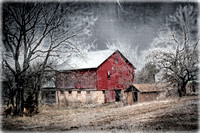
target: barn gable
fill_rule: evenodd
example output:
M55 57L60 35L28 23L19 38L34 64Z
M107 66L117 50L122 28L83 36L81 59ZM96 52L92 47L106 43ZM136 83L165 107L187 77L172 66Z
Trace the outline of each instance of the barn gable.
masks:
M126 92L139 92L139 90L132 85L129 85L131 86L124 91Z
M134 68L132 69L136 69L136 68L124 55L118 50L114 51L117 52L123 57L123 60L124 58L126 62Z
M133 66L123 55L117 50L102 63L97 69L97 78L98 90L115 90L125 89L129 87L133 82L134 67Z

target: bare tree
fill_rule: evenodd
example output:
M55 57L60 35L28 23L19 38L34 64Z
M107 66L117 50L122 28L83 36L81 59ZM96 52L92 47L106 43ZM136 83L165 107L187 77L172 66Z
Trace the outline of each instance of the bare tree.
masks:
M76 45L70 40L82 34L84 30L90 23L90 19L84 20L88 22L76 20L78 21L71 20L74 19L73 15L77 13L78 10L72 10L69 5L62 6L59 4L53 3L3 3L3 44L5 49L3 53L3 67L7 68L12 74L14 78L14 87L16 91L15 101L15 109L18 114L22 113L24 109L24 91L26 90L28 83L28 71L33 63L38 60L42 62L39 66L37 72L37 83L34 79L32 82L35 82L36 93L35 98L37 101L42 83L48 63L51 58L59 57L61 53L70 51L75 52L79 51Z
M2 102L5 106L5 103L8 107L11 104L14 108L14 98L16 94L16 88L14 87L15 85L14 81L13 83L14 79L14 78L12 74L7 68L3 67L1 68L3 68L3 72L4 72L2 75L2 88L6 88L7 89L2 89Z
M178 8L174 15L168 17L168 20L167 27L161 31L156 39L154 40L153 45L157 47L165 47L165 50L161 50L153 51L150 55L150 57L155 64L161 69L162 75L163 76L162 80L174 84L178 91L178 93L180 97L185 95L186 93L186 85L188 81L195 80L197 79L198 71L198 50L197 45L198 47L197 28L197 10L194 6L190 5L188 5L183 7L181 6Z
M155 80L156 75L159 71L159 70L156 66L156 65L150 62L146 63L145 65L141 70L137 71L137 72L135 76L135 83L153 83L157 82Z

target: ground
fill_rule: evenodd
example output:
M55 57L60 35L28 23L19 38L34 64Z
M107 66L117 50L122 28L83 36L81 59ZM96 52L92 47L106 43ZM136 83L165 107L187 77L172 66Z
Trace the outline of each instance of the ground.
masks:
M177 131L198 132L198 96L187 96L187 97L172 99L134 104L135 105L124 106L123 103L119 102L97 106L74 107L60 107L58 110L58 106L44 106L40 108L40 113L31 117L13 117L9 116L2 119L2 129L5 131L11 131L9 130L18 131L22 130L27 131L85 131L136 131L144 132L149 131Z

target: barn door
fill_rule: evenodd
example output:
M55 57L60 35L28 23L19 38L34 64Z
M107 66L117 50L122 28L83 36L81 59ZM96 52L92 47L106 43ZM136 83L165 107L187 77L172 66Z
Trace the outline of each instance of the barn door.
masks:
M115 99L116 103L118 101L120 101L121 90L115 90Z
M105 103L110 102L114 102L115 100L115 91L105 91Z

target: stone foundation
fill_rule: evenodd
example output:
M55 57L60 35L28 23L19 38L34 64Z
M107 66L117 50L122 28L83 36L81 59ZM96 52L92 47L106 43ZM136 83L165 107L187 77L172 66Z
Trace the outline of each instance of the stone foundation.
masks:
M59 91L56 92L56 103L64 103L68 104L72 103L76 103L93 104L102 104L104 103L104 99L105 99L104 95L102 91L86 90L78 91L80 90L74 90L70 91L64 91L63 93Z

